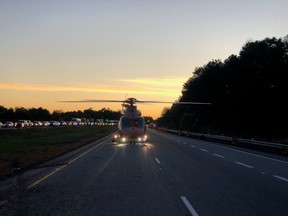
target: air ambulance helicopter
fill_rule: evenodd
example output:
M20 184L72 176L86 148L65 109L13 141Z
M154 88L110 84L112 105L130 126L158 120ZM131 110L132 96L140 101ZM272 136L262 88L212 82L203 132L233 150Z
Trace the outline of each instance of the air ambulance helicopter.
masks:
M118 125L118 131L113 136L112 141L119 143L128 143L132 144L141 143L146 143L148 139L146 132L146 126L144 117L141 116L141 112L137 108L136 103L159 103L176 104L199 105L209 105L212 103L196 102L176 102L154 101L141 101L134 98L128 98L124 100L92 100L70 101L64 101L67 102L82 102L86 103L101 102L115 102L122 103L122 115L120 118Z

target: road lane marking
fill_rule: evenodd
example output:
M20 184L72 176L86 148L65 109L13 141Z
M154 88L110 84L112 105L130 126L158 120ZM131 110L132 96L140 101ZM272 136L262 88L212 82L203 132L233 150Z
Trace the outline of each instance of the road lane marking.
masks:
M182 142L183 144L187 144L187 142Z
M201 151L208 152L208 150L201 148L200 149Z
M217 146L217 147L230 150L237 152L243 153L249 155L256 156L256 157L268 159L274 161L283 163L288 164L288 161L281 160L273 158L272 158L265 156L255 154L239 150L227 147L221 146ZM215 146L215 144L211 144L207 143L207 144Z
M51 176L58 172L67 166L71 164L84 156L88 153L97 148L98 148L104 144L107 140L105 140L101 142L90 149L89 149L75 158L69 161L68 163L61 166L57 168L53 171L41 178L37 180L28 186L27 188L30 189L35 186L47 179Z
M155 160L159 165L160 163L160 162L158 158L155 158Z
M235 163L239 165L243 166L247 168L250 168L251 169L255 167L248 165L244 163L238 162L236 161Z
M223 156L218 154L214 154L212 155L220 158L226 158Z
M288 179L277 175L273 175L273 177L274 177L281 180L288 182Z
M30 189L43 181L47 179L51 176L58 172L67 166L67 164L63 165L61 167L57 168L53 171L45 176L36 181L27 187L29 189Z
M192 216L200 216L198 214L193 207L189 202L185 196L181 196L181 200L183 201L185 205L188 209Z
M190 147L196 148L196 146L194 145L190 145Z
M100 144L99 144L95 146L90 149L89 149L75 158L69 161L68 164L72 164L74 162L78 160L90 152L96 148L98 148ZM104 143L103 141L101 144Z

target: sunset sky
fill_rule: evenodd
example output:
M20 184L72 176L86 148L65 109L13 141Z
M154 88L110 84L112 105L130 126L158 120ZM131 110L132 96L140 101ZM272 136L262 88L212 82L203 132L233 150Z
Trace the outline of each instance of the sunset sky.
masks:
M31 108L43 107L50 111L57 110L70 111L92 108L96 110L106 107L115 110L121 110L121 104L98 103L60 103L56 101L96 99L121 100L132 96L140 100L154 100L173 101L177 100L181 93L183 83L191 77L195 67L200 67L214 59L224 60L232 54L238 54L244 44L249 40L261 40L267 37L285 37L288 33L288 0L243 0L239 1L221 0L70 0L0 0L0 105L10 108L20 107ZM141 105L137 106L145 116L159 117L163 109L168 104L158 105Z

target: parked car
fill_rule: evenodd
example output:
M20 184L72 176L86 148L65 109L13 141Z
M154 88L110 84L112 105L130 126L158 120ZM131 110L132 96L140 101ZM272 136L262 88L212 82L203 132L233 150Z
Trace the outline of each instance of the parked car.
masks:
M43 127L48 127L50 123L47 121L43 121L42 124Z
M33 123L33 127L41 127L42 126L42 122L38 121L34 121Z
M8 122L5 122L4 127L7 128L13 128L14 127L14 123L10 121L6 121Z
M19 120L15 123L15 127L18 128L26 128L30 125L29 124L26 120Z
M67 122L63 121L60 121L60 126L67 126L68 125Z
M49 126L55 127L60 126L60 123L57 121L50 121L49 124Z

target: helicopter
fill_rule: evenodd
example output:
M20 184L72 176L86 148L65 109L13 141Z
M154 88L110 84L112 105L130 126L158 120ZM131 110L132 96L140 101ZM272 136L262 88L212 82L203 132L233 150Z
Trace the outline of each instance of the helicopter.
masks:
M113 135L112 142L121 143L129 143L134 145L137 143L145 143L148 141L148 137L146 133L146 125L144 117L141 114L140 110L137 109L136 103L158 103L175 104L198 105L209 105L212 103L198 102L178 102L156 101L141 101L134 98L128 98L124 100L91 100L69 101L64 102L78 102L85 103L104 102L113 103L115 102L122 103L122 115L119 120L117 132Z

